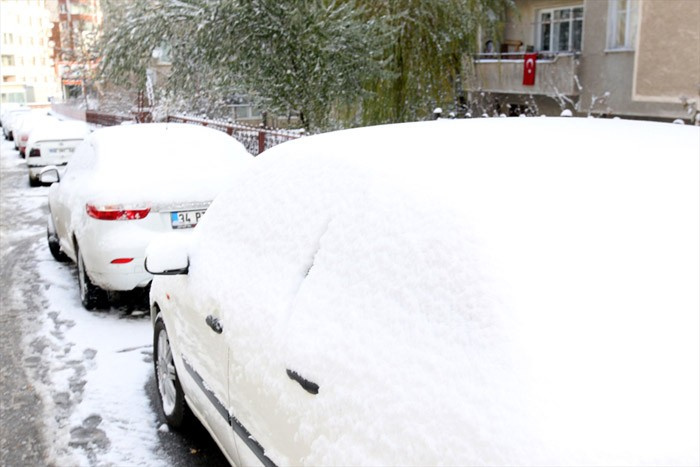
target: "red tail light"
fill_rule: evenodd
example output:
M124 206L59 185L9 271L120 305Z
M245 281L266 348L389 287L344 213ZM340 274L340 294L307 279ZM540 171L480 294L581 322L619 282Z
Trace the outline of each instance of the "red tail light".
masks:
M24 142L28 141L28 135L24 135L19 139Z
M29 154L29 157L39 157L41 156L40 149L36 148L34 149L32 149Z
M117 258L113 260L112 259L111 264L127 264L134 260L132 259L134 258Z
M97 206L89 204L86 204L86 212L90 217L101 220L136 220L145 218L150 211L150 208L134 209L126 209L120 206Z

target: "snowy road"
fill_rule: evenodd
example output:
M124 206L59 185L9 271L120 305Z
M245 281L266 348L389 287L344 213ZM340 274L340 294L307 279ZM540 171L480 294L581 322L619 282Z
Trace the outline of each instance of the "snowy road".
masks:
M71 263L62 264L54 261L48 250L45 237L47 187L33 188L28 187L26 166L10 142L3 141L0 153L0 185L1 189L0 228L1 275L0 306L2 373L0 388L2 399L0 443L0 465L149 465L226 465L225 459L200 425L184 435L167 431L154 406L155 386L152 374L152 331L145 305L115 305L106 312L89 312L83 309L79 301L75 268Z

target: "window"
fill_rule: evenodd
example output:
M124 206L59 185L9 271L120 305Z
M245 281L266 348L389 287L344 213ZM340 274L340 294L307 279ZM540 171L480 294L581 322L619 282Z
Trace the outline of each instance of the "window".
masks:
M6 46L7 45L13 44L13 34L11 33L3 33L2 36L3 42Z
M537 33L539 50L553 52L580 51L582 46L583 24L583 6L577 6L563 8L544 10L538 11Z
M637 13L639 1L635 0L610 0L609 4L608 25L608 38L607 43L608 49L625 49L630 50L634 49L636 36L637 24Z
M1 62L3 66L14 66L15 64L15 57L12 55L2 55L1 58Z

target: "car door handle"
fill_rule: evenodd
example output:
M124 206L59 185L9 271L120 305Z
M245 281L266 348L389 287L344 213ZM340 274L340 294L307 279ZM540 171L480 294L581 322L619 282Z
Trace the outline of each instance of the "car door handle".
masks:
M296 372L288 369L287 368L286 372L289 378L299 383L303 389L310 393L314 395L318 394L319 390L319 385L308 380L304 378Z
M223 330L223 327L221 323L218 319L211 315L208 315L205 320L207 325L215 332L218 334L221 334Z

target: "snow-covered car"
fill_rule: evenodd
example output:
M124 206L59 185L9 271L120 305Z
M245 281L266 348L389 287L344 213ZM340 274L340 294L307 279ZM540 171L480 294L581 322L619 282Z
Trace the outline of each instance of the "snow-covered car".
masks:
M63 121L55 121L47 125L42 125L32 131L27 141L25 150L29 175L29 186L39 186L39 174L44 167L51 165L59 167L66 165L78 144L90 134L90 128L88 124L82 121L67 120Z
M29 107L23 104L17 103L3 103L0 109L0 126L6 126L6 120L8 117L10 111L16 111L14 110L24 109L29 110Z
M148 286L152 277L144 269L145 247L157 233L175 231L184 236L196 225L212 200L252 159L241 143L222 132L194 125L154 123L113 127L96 130L79 144L66 167L65 173L61 178L56 167L50 166L43 169L39 178L44 183L59 179L48 191L49 213L47 235L50 251L57 260L71 259L77 264L81 301L87 309L102 308L107 302L107 291L127 291Z
M35 130L51 126L60 120L53 116L40 112L30 112L32 113L27 113L18 118L13 131L15 145L19 152L21 157L26 157L26 147L31 134Z
M216 198L190 238L157 237L147 248L146 269L156 274L150 292L155 371L163 412L170 426L182 426L194 412L234 464L283 465L698 465L700 449L700 267L700 129L667 124L610 120L549 118L446 120L355 129L312 136L275 146L259 156L252 168Z
M8 140L13 140L14 136L13 132L15 123L19 117L25 114L32 112L31 108L25 107L18 108L14 108L3 114L3 120L2 125L4 138Z

